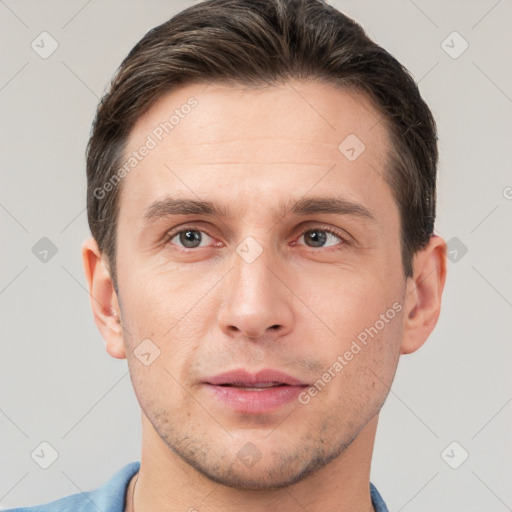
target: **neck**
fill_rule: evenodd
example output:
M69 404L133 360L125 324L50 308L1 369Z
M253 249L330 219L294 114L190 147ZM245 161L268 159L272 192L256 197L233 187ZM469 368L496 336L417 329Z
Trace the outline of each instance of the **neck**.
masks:
M140 470L130 483L127 494L127 512L148 512L155 510L162 512L176 512L185 510L192 512L237 512L242 509L247 512L268 512L268 510L283 510L287 512L318 512L328 510L340 512L373 512L369 489L371 458L378 419L378 415L371 420L341 455L319 470L300 481L285 488L262 490L248 490L233 488L214 482L194 469L165 445L153 428L143 414L143 439ZM132 492L134 496L134 504L131 503Z

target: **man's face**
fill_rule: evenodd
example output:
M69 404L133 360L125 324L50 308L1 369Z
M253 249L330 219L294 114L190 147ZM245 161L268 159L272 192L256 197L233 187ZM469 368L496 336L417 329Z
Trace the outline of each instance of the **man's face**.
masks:
M127 357L133 385L144 415L144 436L180 455L185 461L214 480L243 488L267 488L292 484L340 455L382 407L395 372L402 338L405 283L401 258L399 211L390 188L383 178L390 149L386 128L372 105L362 96L318 83L295 82L254 90L219 85L183 87L160 100L134 127L126 152L127 157L148 142L148 134L157 143L124 179L120 203L117 258L119 296ZM172 208L151 208L168 198L210 202L220 213L172 213ZM335 212L318 210L317 199L338 199L340 208ZM168 134L157 128L178 109L180 119ZM180 109L193 97L193 108Z

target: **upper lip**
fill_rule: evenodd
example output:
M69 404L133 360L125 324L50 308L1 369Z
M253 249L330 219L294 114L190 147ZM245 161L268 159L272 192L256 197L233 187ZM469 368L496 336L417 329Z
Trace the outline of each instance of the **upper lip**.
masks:
M250 373L243 369L238 369L216 375L212 377L205 379L206 384L219 385L226 384L234 386L247 387L253 387L258 384L266 384L273 383L277 385L281 384L293 386L304 386L308 384L281 371L273 369L265 369L261 370L256 373Z

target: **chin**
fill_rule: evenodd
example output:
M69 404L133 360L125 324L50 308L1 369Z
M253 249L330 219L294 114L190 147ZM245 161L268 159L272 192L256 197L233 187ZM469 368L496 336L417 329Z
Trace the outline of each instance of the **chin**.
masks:
M323 449L304 446L299 452L289 453L258 454L259 456L245 462L239 453L229 455L232 462L226 465L226 456L213 460L207 457L198 459L194 453L179 453L177 449L172 450L179 455L184 461L210 480L220 484L234 489L259 491L285 488L301 481L324 467L343 452L347 445L343 445L327 454Z
M293 472L289 468L285 471L281 471L266 467L262 467L257 471L253 468L236 469L229 471L214 471L207 468L196 466L196 469L210 480L227 487L242 490L252 490L256 491L273 490L285 488L302 480L312 472L309 467L297 472Z

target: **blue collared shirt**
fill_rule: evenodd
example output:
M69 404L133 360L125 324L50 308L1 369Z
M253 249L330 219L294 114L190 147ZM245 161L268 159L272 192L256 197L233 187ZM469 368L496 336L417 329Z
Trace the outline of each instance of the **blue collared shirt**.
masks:
M98 510L105 512L124 512L125 506L125 500L127 488L131 479L137 472L140 466L140 462L136 461L125 466L121 469L107 482L99 488L91 492L74 494L43 505L10 509L4 512L98 512ZM379 493L374 485L370 482L370 490L372 502L375 512L389 512L387 507Z

